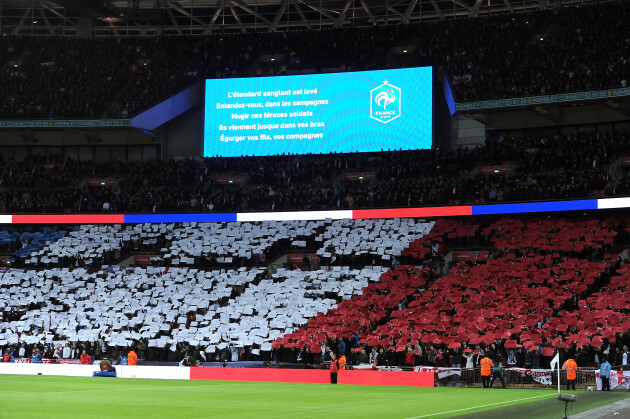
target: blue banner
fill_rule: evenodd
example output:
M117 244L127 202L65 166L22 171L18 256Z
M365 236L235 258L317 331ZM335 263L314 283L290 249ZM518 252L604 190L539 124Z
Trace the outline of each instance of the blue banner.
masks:
M124 214L124 223L173 223L196 222L237 222L237 213L198 213L196 214Z
M594 210L598 209L597 199L590 199L586 200L562 201L538 202L503 204L473 205L472 210L473 215L489 215L508 214L521 213L544 212L569 211L580 210Z

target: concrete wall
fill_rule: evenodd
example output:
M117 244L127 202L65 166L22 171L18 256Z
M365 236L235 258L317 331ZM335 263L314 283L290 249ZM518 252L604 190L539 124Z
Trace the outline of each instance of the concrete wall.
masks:
M165 159L172 157L184 157L203 156L203 106L197 106L166 124L159 131L162 142L162 158Z
M150 144L154 143L151 137L135 129L129 128L123 128L121 129L62 129L16 130L8 130L0 131L0 145L4 146L8 145L21 146L29 145L32 146L48 146L52 145L57 146L82 145L131 145Z
M5 159L12 158L16 161L22 161L27 155L57 155L62 154L66 157L83 160L93 160L106 161L110 159L127 160L147 160L159 157L160 141L131 128L124 128L120 129L50 129L28 130L0 130L0 156Z
M478 145L484 145L486 137L486 126L482 123L461 114L456 114L450 118L449 123L443 125L442 131L448 138L448 142L444 144L447 148L470 147L474 147Z

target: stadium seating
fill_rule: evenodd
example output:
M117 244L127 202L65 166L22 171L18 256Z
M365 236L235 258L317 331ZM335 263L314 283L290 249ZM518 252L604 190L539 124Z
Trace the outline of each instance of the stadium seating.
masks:
M180 258L180 263L193 264L195 257L212 255L220 263L231 263L233 258L238 257L250 260L266 260L265 252L280 240L289 240L298 247L306 247L306 241L302 240L314 235L317 229L324 226L324 221L291 221L279 222L272 221L259 223L245 223L226 225L207 223L184 225L180 228L173 231L171 243L164 257L166 261Z
M552 219L535 221L528 223L527 228L522 220L514 219L502 219L481 231L482 236L491 236L490 240L496 248L509 250L526 249L533 249L540 252L560 251L565 252L575 251L579 253L588 250L600 249L607 245L611 246L617 233L617 226L614 220L591 220L582 223L578 223ZM551 263L552 255L548 253L545 257L547 263Z
M380 208L475 203L516 202L551 199L569 199L629 195L622 156L630 155L628 133L619 132L614 134L599 133L545 136L525 141L488 141L484 147L448 151L436 150L356 154L227 158L207 158L199 161L185 160L98 163L69 160L62 165L45 159L31 159L26 161L27 173L42 174L37 176L13 175L15 163L0 163L0 173L4 173L4 182L11 186L0 191L0 212L17 213L111 212L116 213L153 212L218 212ZM369 170L375 173L369 180L345 182L342 167L346 170ZM488 174L481 170L489 162L510 163L510 171ZM243 173L241 183L221 183L227 170ZM87 180L96 175L116 180L111 184L91 186ZM601 146L602 142L607 144L606 153Z
M36 251L24 255L26 265L40 262L47 263L58 263L60 258L67 257L71 257L84 259L88 264L92 264L92 258L98 258L103 256L107 252L115 250L121 251L124 236L121 232L122 228L120 225L81 225L76 228L66 236L63 236Z
M620 267L616 244L626 222L617 218L571 218L559 217L468 221L443 219L433 223L409 219L384 220L294 221L261 223L82 226L39 251L51 259L56 249L96 255L112 242L167 240L168 244L157 254L174 253L228 255L259 251L267 259L271 241L286 240L284 248L318 246L323 259L323 268L309 271L281 269L270 275L265 262L238 269L178 267L165 258L164 265L100 270L81 268L5 269L0 278L0 298L6 302L5 311L25 313L18 318L0 323L0 347L22 340L26 343L105 340L110 346L123 347L143 337L150 347L159 350L181 344L200 346L211 356L229 346L249 349L256 358L273 351L300 350L307 345L316 353L326 341L358 337L360 346L389 348L398 353L416 342L446 347L501 342L508 347L600 347L607 342L614 343L630 326L625 321L627 270ZM471 248L493 246L487 259L470 258L453 264L449 272L442 276L435 262L442 261L452 247ZM354 267L343 266L345 249L368 254L368 264ZM406 258L416 264L391 266L387 257ZM204 237L217 237L216 246L204 250ZM338 262L326 257L330 251L339 256ZM379 263L371 266L373 256Z
M83 266L101 266L110 264L103 259L106 255L150 251L153 258L163 266L193 266L208 265L241 266L265 262L280 250L313 248L326 264L330 264L334 256L338 264L347 256L370 256L372 262L390 264L393 257L400 256L405 245L424 236L431 230L433 222L419 222L412 219L377 220L347 220L297 221L267 221L256 223L233 223L229 224L203 223L112 225L82 225L75 228L67 235L40 248L20 255L27 266L37 266L41 264L59 264L62 258L69 258ZM109 262L118 259L111 256ZM44 229L42 234L47 234L48 229Z
M373 323L375 324L385 318L387 311L396 307L408 295L412 293L418 288L424 286L426 281L420 268L409 266L400 266L395 269L384 273L380 282L370 284L364 287L360 295L356 295L351 299L341 303L336 308L325 313L320 313L308 320L307 326L276 341L275 346L307 345L315 339L323 342L330 338L339 339L344 338L350 338ZM366 343L370 346L387 346L390 341L389 335L381 335ZM360 343L365 344L367 340L363 339Z
M622 255L628 244L627 219L607 215L563 214L546 217L450 219L391 219L201 223L82 225L74 227L8 227L0 229L0 246L5 264L0 270L0 350L24 341L28 344L104 341L108 347L124 348L143 338L150 349L178 352L188 345L202 348L211 358L228 348L244 348L258 360L309 348L314 354L340 339L364 349L384 348L401 354L410 344L444 349L498 343L502 348L588 349L590 354L608 344L627 343L630 272ZM598 6L574 7L408 25L298 32L219 35L198 37L97 39L0 36L0 117L7 119L131 117L204 78L276 75L319 71L325 66L341 71L415 65L430 56L444 67L459 102L494 98L616 88L627 84L630 3L617 0ZM5 214L76 213L139 213L236 212L409 207L589 198L630 195L627 172L630 138L628 132L584 132L559 128L556 135L528 133L528 138L489 137L484 146L469 149L238 158L175 159L139 162L99 162L36 156L0 162L0 212ZM288 253L319 256L317 264L276 262ZM260 54L287 54L289 64L256 64ZM392 58L391 46L414 46L409 59ZM472 255L453 262L453 250ZM482 248L484 257L471 256Z
M270 349L272 340L306 321L304 317L327 311L337 303L337 298L348 299L370 281L378 281L383 268L374 267L357 270L341 267L325 270L308 272L281 270L268 279L262 279L264 270L254 269L201 271L185 268L156 268L148 267L90 274L84 269L53 269L42 272L10 270L2 275L2 298L9 302L8 308L35 304L39 308L28 311L20 320L2 324L1 344L14 344L23 332L22 340L30 344L45 341L95 341L102 338L110 345L125 347L142 337L149 339L149 346L161 348L168 344L185 342L195 345L202 343L212 353L230 343L241 347L255 344ZM196 321L188 323L186 315L191 312L196 313ZM232 299L238 287L245 290Z
M446 253L448 244L457 243L458 237L470 237L479 233L498 249L489 260L470 259L456 264L447 276L439 277L427 267L400 266L383 274L381 282L369 285L362 294L342 303L336 308L309 320L306 326L277 340L274 346L301 345L316 337L321 341L328 339L348 338L360 332L360 344L369 347L392 347L398 352L404 351L407 345L417 343L457 347L479 344L489 345L497 341L506 347L522 346L527 350L541 346L564 348L579 347L600 348L605 340L614 344L618 333L626 333L630 326L624 321L625 301L622 292L629 283L624 267L598 292L616 267L618 255L612 251L612 243L620 226L618 218L573 220L558 217L526 220L506 218L487 225L440 220L425 238L412 243L406 251L429 261L432 248L421 246L429 240L442 243L439 252Z
M317 253L325 259L330 259L332 255L359 256L366 254L385 260L390 260L392 256L401 256L402 252L410 242L421 238L430 232L434 222L417 222L412 219L381 219L369 220L338 220L333 222L320 234L315 238L315 242L321 242L321 246Z
M55 227L44 227L42 231L32 232L25 232L19 235L18 240L23 243L23 247L15 252L15 256L22 258L25 258L34 252L50 243L62 238L66 235L67 231L65 230L59 230Z
M13 344L23 334L21 339L30 344L42 341L93 341L102 338L110 345L123 347L142 337L149 340L149 346L158 348L177 343L204 344L210 353L230 343L241 346L254 344L269 351L273 340L320 312L326 312L342 300L349 299L370 283L378 281L386 268L377 266L354 269L338 266L308 272L280 270L266 280L266 269L257 267L234 270L178 268L174 258L186 259L185 264L198 255L214 255L221 264L221 258L263 256L258 262L265 262L271 245L281 240L305 247L307 241L317 244L316 231L322 229L322 237L339 226L331 221L287 221L279 222L216 224L196 224L83 225L27 258L29 263L43 262L55 266L63 256L80 256L86 259L97 258L112 250L121 250L124 243L139 241L150 245L159 239L170 244L161 250L165 267L152 266L121 269L117 265L97 272L86 268L12 269L4 272L0 280L0 292L8 310L29 308L19 320L1 323L0 342ZM420 237L431 229L432 223L418 223L405 219L387 223L358 222L353 231L364 231L361 240L369 245L370 254L390 255L401 253L380 238L382 233L403 227L397 237L402 240ZM191 323L186 316L192 313L197 317Z
M419 25L393 25L370 28L345 28L336 30L261 34L219 35L196 38L185 37L148 39L136 38L97 39L30 37L3 37L0 43L2 65L16 63L0 74L0 80L5 90L0 105L0 116L13 118L36 117L130 117L201 79L263 75L292 74L324 68L357 70L405 65L432 57L445 65L459 101L621 87L627 79L628 57L619 56L616 41L628 39L628 30L624 24L630 12L627 2L618 1L594 6L572 7L515 14L423 23ZM291 56L289 62L251 68L260 54ZM391 45L413 47L413 56L397 59L387 52ZM607 36L592 28L611 28ZM588 29L580 23L589 19ZM478 36L465 36L474 31Z

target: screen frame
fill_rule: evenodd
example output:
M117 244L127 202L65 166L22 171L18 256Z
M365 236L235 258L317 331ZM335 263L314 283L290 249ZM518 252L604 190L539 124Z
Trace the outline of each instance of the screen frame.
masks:
M206 158L254 158L279 156L288 155L321 155L367 153L371 153L393 151L408 151L427 149L434 149L436 146L436 126L438 125L435 118L437 102L436 88L438 87L436 83L436 66L432 64L424 65L407 66L393 68L370 70L354 70L334 72L323 72L304 74L305 73L293 74L287 74L268 76L247 76L223 78L208 78L202 79L201 88L201 142L201 157ZM431 106L431 125L430 129L431 143L429 148L414 148L404 149L400 148L388 150L374 150L342 152L330 151L319 153L309 153L305 154L286 152L276 154L228 156L206 154L206 103L207 97L206 88L208 80L226 80L247 79L270 78L279 78L297 76L306 76L318 74L326 74L355 73L394 70L415 69L424 69L425 67L430 69L431 96L430 100Z

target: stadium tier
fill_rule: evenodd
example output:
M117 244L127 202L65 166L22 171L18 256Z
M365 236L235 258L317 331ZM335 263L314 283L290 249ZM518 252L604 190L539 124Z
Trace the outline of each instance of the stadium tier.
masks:
M626 170L630 144L628 131L613 134L583 133L544 136L520 143L487 141L485 146L451 151L429 150L342 154L169 160L141 162L105 162L31 158L23 164L8 160L0 164L4 187L0 192L0 211L9 214L32 213L130 213L270 211L293 210L347 210L367 208L416 207L432 205L452 205L625 196L629 194Z
M83 225L26 256L15 255L14 264L25 268L5 268L0 279L0 291L5 302L0 341L5 350L22 341L30 346L45 342L55 345L98 342L102 350L117 352L143 339L148 360L175 359L185 344L196 348L198 360L272 360L318 363L326 345L336 348L341 340L355 355L384 347L385 353L373 362L383 365L424 365L433 348L443 350L446 358L454 356L453 348L465 349L481 344L489 351L516 350L523 364L535 351L546 363L553 348L585 350L579 363L590 366L597 351L610 344L625 345L630 325L624 321L626 272L619 252L627 242L625 219L597 217L554 217L548 218L421 222L413 219L314 221L206 224ZM318 266L308 261L273 270L271 259L291 251L317 248ZM148 266L124 267L104 263L103 254L110 251L128 257L151 250ZM486 250L445 263L445 257L453 258L453 248ZM413 359L404 358L408 348L413 348Z
M3 313L12 319L15 312L23 313L18 320L2 323L1 345L14 344L21 340L30 344L52 339L58 343L104 340L109 345L126 347L139 338L148 338L148 348L159 348L184 342L201 346L210 354L230 343L268 352L274 339L319 312L326 312L340 300L349 298L371 282L378 281L385 267L368 265L356 270L338 265L340 261L365 254L380 262L401 256L402 243L418 239L430 231L432 224L398 219L333 222L293 221L253 223L112 226L82 225L63 237L25 255L15 255L13 266L26 265L26 269L9 268L3 272L1 289L6 306ZM322 261L339 262L335 266L308 272L280 270L272 274L264 267L266 261L283 249L318 246ZM125 268L110 265L134 251L151 251L156 266ZM333 234L347 233L351 227L356 235L341 235L342 241L323 241ZM395 242L388 237L391 229L396 229ZM226 266L219 270L202 267L218 265ZM49 269L34 269L46 266L63 266Z
M362 294L342 303L336 308L309 320L307 326L276 341L276 347L299 348L318 340L325 343L326 338L346 339L362 349L373 347L391 349L379 360L385 365L403 365L407 348L411 347L415 355L410 364L423 365L431 348L465 348L483 344L505 355L504 348L517 350L522 362L533 355L553 354L553 348L584 348L588 353L581 355L581 366L592 365L594 355L603 345L604 338L609 344L621 338L626 345L624 336L630 326L624 320L626 298L620 293L626 283L626 268L619 268L619 255L615 252L614 239L623 224L618 219L570 220L560 218L526 220L504 219L486 227L467 223L438 221L430 234L418 241L414 253L426 261L445 253L447 245L468 240L468 247L475 241L498 246L482 257L470 257L454 265L449 274L440 277L438 272L429 267L401 265L385 273L379 283L369 285ZM616 269L623 275L614 275Z
M628 36L627 20L630 10L626 2L619 1L595 6L569 7L557 11L545 10L515 14L412 24L302 32L217 35L202 37L125 38L86 40L71 38L60 40L43 37L3 37L0 41L0 63L12 63L0 76L4 92L0 106L0 117L35 117L130 117L202 79L214 78L292 74L324 68L339 69L367 69L403 66L431 57L445 64L459 102L473 100L625 87L629 70L628 57L619 52ZM387 53L390 45L404 47L405 53L398 55ZM279 56L277 60L261 62L256 58L262 55ZM604 34L596 28L609 28ZM473 31L477 36L466 36ZM581 24L587 18L589 25Z

